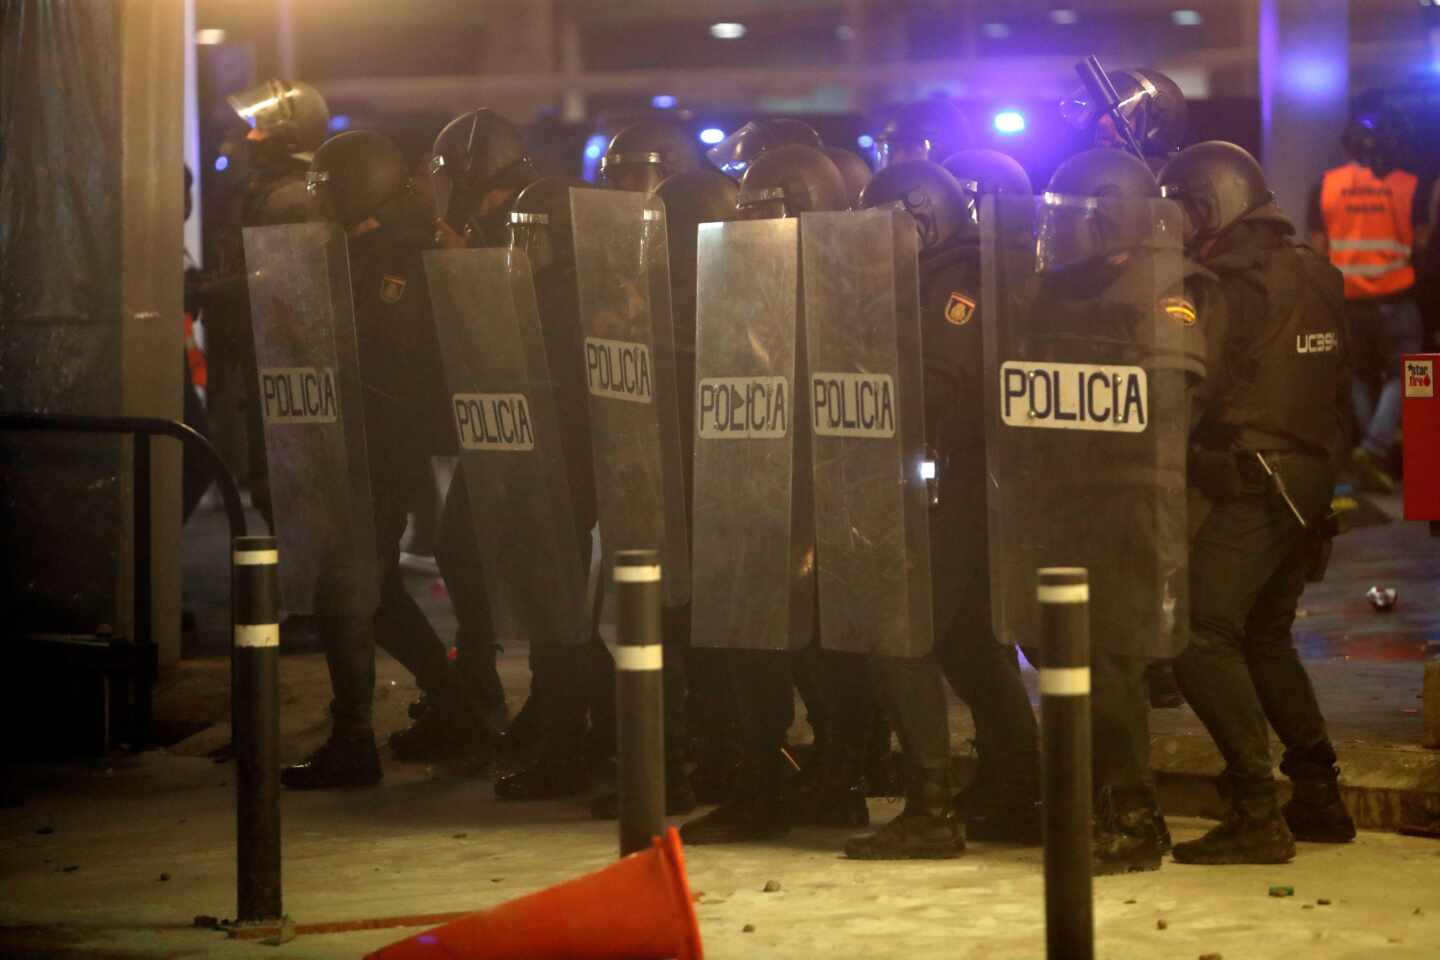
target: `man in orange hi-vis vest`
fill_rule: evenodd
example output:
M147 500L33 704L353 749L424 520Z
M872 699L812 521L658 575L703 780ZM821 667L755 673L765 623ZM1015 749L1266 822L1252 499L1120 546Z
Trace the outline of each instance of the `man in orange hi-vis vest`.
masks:
M1352 400L1359 436L1349 460L1358 486L1382 492L1393 492L1397 486L1391 471L1400 421L1400 384L1398 368L1402 354L1423 349L1423 322L1415 296L1415 251L1424 249L1429 229L1428 193L1413 173L1395 167L1400 142L1384 119L1377 123L1351 122L1341 139L1349 162L1326 173L1314 195L1308 220L1312 245L1327 256L1344 276L1349 332L1356 366Z

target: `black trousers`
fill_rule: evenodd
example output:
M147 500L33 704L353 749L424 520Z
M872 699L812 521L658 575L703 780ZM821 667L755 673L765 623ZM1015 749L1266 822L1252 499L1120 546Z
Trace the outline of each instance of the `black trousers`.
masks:
M486 700L482 707L487 714L504 708L503 693L496 669L497 641L490 602L484 581L483 566L471 514L470 498L462 465L457 467L446 495L436 547L437 563L444 578L457 620L456 645L456 673L462 696ZM417 672L417 681L422 689L429 689ZM488 702L499 697L499 703ZM398 659L402 658L386 647Z
M1092 648L1091 660L1092 780L1096 792L1104 790L1148 803L1153 801L1154 783L1150 763L1149 696L1145 673L1148 662L1146 658L1114 653L1101 646Z
M1226 773L1241 786L1273 782L1267 725L1273 727L1286 748L1282 769L1293 778L1332 776L1335 754L1311 683L1295 649L1291 629L1315 545L1277 495L1268 492L1257 464L1245 471L1245 495L1215 502L1192 548L1190 569L1192 642L1176 663L1176 674L1186 697L1210 732L1226 761ZM1294 501L1306 517L1320 517L1328 505L1334 480L1330 464L1320 458L1291 453L1265 454L1284 480Z

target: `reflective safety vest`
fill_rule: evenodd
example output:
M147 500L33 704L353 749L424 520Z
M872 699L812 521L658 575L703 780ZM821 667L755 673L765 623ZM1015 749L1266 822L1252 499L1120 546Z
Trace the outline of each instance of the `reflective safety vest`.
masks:
M1419 179L1414 174L1397 170L1380 179L1368 168L1355 162L1327 171L1322 182L1321 208L1326 228L1330 260L1343 273L1346 299L1374 298L1402 292L1414 286L1415 274L1411 259L1414 236L1412 206Z

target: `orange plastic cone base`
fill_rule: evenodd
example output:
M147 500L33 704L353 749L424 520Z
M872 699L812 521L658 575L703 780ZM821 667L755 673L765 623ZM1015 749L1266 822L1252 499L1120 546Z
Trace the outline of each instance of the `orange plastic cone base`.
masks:
M683 853L677 831L673 827L646 852L629 856L601 870L421 933L370 954L367 960L628 960L703 960L703 950L684 867Z

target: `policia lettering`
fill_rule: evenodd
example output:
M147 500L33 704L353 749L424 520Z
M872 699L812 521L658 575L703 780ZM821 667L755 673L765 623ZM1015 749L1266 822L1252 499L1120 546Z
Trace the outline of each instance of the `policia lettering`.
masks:
M790 403L788 379L784 377L703 378L698 384L699 436L703 439L779 439L788 435Z
M650 353L647 344L587 337L585 341L585 355L588 386L591 394L596 396L642 403L653 403L653 379Z
M874 438L892 438L895 434L895 394L892 376L881 374L816 373L812 376L813 422L815 434L826 436Z
M1148 387L1146 371L1141 367L1009 361L1002 365L1000 381L1001 419L1008 426L1016 427L1138 433L1145 431L1148 420Z
M529 451L535 449L533 422L526 397L521 394L457 394L452 398L458 439L462 449L481 451Z
M335 423L339 418L338 399L334 371L327 367L288 367L284 368L263 368L259 371L260 387L263 404L263 418L266 423L297 424Z

